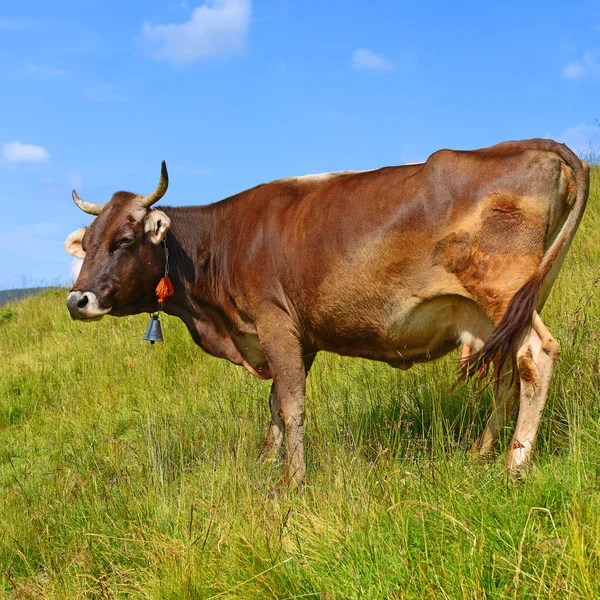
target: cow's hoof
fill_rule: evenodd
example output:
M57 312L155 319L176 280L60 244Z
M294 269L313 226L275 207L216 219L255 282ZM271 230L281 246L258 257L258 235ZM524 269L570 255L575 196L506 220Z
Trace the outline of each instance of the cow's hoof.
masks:
M282 451L281 447L276 447L265 443L262 447L260 451L260 457L264 462L271 463L276 462L280 462L282 457Z
M282 461L279 451L270 451L266 452L262 451L260 456L261 460L266 463L276 463Z
M284 486L280 483L271 488L267 494L269 499L272 500L278 500L284 492L286 490L286 486Z
M488 461L494 458L495 454L494 448L482 448L478 439L470 448L468 452L468 456L474 461Z

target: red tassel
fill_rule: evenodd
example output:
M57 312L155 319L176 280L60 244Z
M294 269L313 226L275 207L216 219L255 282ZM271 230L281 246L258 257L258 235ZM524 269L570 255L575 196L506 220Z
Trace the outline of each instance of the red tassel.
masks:
M163 304L168 297L174 295L174 291L172 283L168 276L164 276L160 281L157 286L155 292L157 296L159 303Z

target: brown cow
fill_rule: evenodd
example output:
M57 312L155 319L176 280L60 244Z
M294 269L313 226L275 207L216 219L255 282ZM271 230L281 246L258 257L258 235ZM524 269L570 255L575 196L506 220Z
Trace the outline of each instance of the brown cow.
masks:
M473 447L475 451L487 456L498 439L498 432L520 399L519 416L508 456L509 470L517 473L528 465L560 348L539 316L584 212L590 183L587 168L567 147L547 139L503 143L477 151L437 151L423 164L283 179L257 187L209 206L150 209L167 190L168 178L164 162L158 189L148 197L118 191L105 206L86 203L73 193L74 200L82 210L98 216L88 228L72 233L64 244L68 252L86 259L66 305L74 319L93 320L107 314L121 316L156 310L155 288L164 273L166 247L175 294L166 301L165 311L182 319L196 343L209 353L245 367L252 375L274 381L269 398L272 418L264 449L276 456L287 433L286 478L296 484L305 477L304 442L305 380L318 350L382 361L400 368L435 359L464 343L476 352L464 360L465 376L484 371L492 362L498 379L497 395L488 426Z

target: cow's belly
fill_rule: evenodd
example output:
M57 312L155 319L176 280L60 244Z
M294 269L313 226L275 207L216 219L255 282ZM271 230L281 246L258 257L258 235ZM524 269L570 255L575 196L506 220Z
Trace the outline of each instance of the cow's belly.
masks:
M354 356L386 362L397 368L408 368L416 363L437 359L466 341L485 340L492 329L492 324L475 302L457 295L446 295L424 300L413 297L391 302L384 310L361 315L359 310L349 311L353 316L339 319L331 318L331 327L322 327L313 332L315 347L343 355Z

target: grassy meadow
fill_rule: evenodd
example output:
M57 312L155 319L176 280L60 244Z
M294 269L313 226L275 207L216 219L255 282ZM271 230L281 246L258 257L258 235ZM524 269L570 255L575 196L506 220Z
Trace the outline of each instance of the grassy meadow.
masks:
M308 484L298 492L271 493L280 478L281 464L262 462L258 453L267 430L269 382L259 382L240 368L203 354L177 319L162 319L166 343L153 346L141 341L148 319L144 316L82 324L68 320L65 291L50 291L0 308L0 597L52 599L98 598L183 599L367 599L600 598L600 172L596 169L587 213L543 315L563 350L539 438L535 472L519 484L507 477L503 455L486 462L472 459L466 452L484 424L490 394L465 385L449 392L457 372L457 355L404 372L371 362L320 354L309 378L307 428Z

